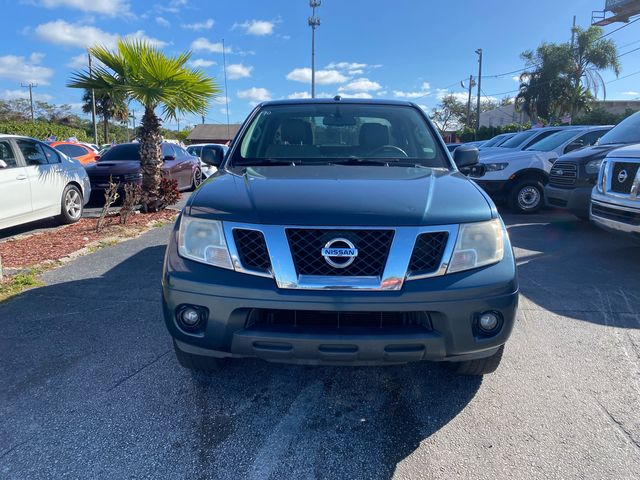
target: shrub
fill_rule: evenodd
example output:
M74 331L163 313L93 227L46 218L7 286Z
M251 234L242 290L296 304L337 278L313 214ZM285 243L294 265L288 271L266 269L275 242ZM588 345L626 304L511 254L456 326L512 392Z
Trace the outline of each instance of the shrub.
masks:
M46 121L0 121L0 133L6 134L21 135L43 140L52 135L56 136L58 140L75 137L80 141L84 141L88 140L85 130L62 125Z
M180 200L181 194L178 188L178 184L177 180L163 177L160 184L160 192L159 197L160 205L160 209L163 209L169 206L174 205Z

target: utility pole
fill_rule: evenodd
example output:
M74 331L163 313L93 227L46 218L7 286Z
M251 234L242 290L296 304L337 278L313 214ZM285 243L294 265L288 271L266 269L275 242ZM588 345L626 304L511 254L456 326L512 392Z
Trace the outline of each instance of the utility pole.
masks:
M37 87L38 85L30 82L27 85L21 84L21 87L29 89L30 107L31 121L34 121L34 115L33 96L32 89Z
M94 144L98 145L98 139L96 117L96 113L95 92L93 88L91 89L92 109L92 120L93 130ZM88 63L90 79L92 79L92 59L91 54L92 53L88 52ZM105 143L108 143L108 139L105 138Z
M308 19L308 24L312 30L311 57L311 94L312 98L315 98L315 31L318 26L320 26L320 18L315 15L315 11L321 4L321 0L310 0L309 4L312 9L312 15Z
M228 88L227 85L226 59L225 44L224 39L222 39L223 51L224 78L225 86L225 98L226 108L227 130L227 138L231 141L230 134L229 108Z
M133 110L131 111L132 115L133 133L133 139L135 140L137 136L136 133L136 121L135 110Z
M469 86L465 87L463 80L461 83L462 88L466 88L468 88L468 97L466 117L466 125L468 128L472 128L471 121L471 107L472 89L476 84L474 77L470 74L468 85Z
M571 50L573 51L574 46L575 42L576 24L576 17L574 14L573 19L573 24L571 32L572 33L571 38Z
M476 119L475 138L477 141L480 124L481 97L481 84L482 72L483 52L481 48L477 49L475 53L479 56L478 61L479 65L477 85L477 106Z

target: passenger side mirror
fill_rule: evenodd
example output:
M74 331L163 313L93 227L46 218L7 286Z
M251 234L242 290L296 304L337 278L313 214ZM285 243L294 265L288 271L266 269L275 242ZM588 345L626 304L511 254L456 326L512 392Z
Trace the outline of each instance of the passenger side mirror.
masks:
M470 167L474 165L478 164L479 156L479 150L476 148L478 147L461 145L453 151L453 158L456 165L459 169L466 167Z
M3 160L0 160L0 169L3 169L8 168L8 164Z
M571 143L565 147L564 153L568 153L570 152L584 147L584 143L582 140L578 140Z
M223 159L223 155L221 150L216 149L212 148L208 148L204 147L202 151L202 155L201 159L203 163L214 167L219 168L222 163Z

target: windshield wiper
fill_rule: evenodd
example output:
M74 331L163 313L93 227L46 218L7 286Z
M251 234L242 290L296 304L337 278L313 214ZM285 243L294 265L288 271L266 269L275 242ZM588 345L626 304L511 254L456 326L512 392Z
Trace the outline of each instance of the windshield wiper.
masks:
M350 156L350 157L338 159L331 159L329 163L339 165L373 165L400 166L421 167L425 167L418 163L411 161L407 161L406 159L390 157L391 158L381 158L369 157L371 158L364 157Z

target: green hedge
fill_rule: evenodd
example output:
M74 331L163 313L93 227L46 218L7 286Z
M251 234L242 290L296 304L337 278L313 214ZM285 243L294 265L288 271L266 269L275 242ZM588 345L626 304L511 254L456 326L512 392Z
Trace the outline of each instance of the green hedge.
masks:
M45 121L37 121L33 122L27 121L0 121L0 133L7 134L22 135L31 137L42 140L46 139L50 135L55 135L59 141L71 137L75 137L80 141L88 141L87 133L84 130L61 125Z
M513 132L530 129L532 124L528 123L523 125L515 124L507 124L500 127L489 127L483 126L479 128L477 140L487 140L492 138L497 135L504 133ZM475 129L466 128L457 132L458 136L462 142L475 141Z

